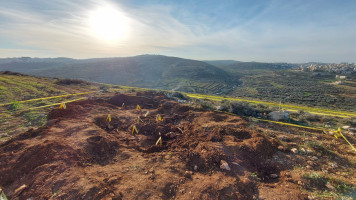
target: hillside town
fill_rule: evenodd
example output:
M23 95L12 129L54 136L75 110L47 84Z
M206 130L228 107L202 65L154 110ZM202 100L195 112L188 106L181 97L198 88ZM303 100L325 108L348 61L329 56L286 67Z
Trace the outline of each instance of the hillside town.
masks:
M334 64L316 63L304 63L306 64L301 64L299 68L301 71L310 72L327 72L339 74L355 74L356 72L356 64L354 63L346 63Z

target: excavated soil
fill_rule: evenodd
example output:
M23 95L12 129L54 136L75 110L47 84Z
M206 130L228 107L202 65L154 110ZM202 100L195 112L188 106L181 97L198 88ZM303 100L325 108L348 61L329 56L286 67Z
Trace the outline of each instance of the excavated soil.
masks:
M111 97L81 101L68 104L65 110L54 109L48 115L49 120L46 126L23 133L0 145L0 184L10 199L189 199L307 199L307 195L299 189L297 183L290 182L286 183L290 175L284 171L292 166L272 158L279 157L288 160L287 156L277 149L279 143L250 127L246 121L239 117L190 107L168 99L164 95L149 93L127 95L119 94ZM161 135L162 146L154 145ZM156 121L157 113L162 116L163 121ZM111 123L106 122L107 114L111 114ZM132 134L133 125L138 129L138 133ZM265 191L272 191L277 195L272 197ZM141 106L142 110L136 110L137 105ZM24 185L21 190L15 190Z

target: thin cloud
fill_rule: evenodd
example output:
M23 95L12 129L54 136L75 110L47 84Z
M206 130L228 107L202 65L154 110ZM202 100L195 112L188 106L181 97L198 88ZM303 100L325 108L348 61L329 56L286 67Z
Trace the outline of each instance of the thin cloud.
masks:
M199 12L198 3L194 2L192 8L183 4L159 2L154 4L147 3L138 5L124 1L120 3L105 1L88 1L84 4L78 1L60 1L56 0L43 2L44 9L40 10L25 3L15 3L0 8L0 41L1 55L9 56L35 55L40 57L55 56L62 56L79 58L125 56L150 53L172 55L195 59L235 59L245 61L274 61L305 62L314 60L328 62L354 62L356 36L356 14L352 11L356 4L332 7L335 3L328 1L321 5L319 11L315 10L317 4L322 2L308 2L262 1L255 4L248 3L239 1L235 4L221 5L214 6L209 0ZM89 12L103 5L115 6L129 21L128 37L123 40L109 44L99 40L92 35L86 21ZM8 52L1 45L1 41L7 41ZM216 11L210 13L206 12L215 7ZM9 47L9 43L13 44L13 48ZM23 47L23 55L19 47Z

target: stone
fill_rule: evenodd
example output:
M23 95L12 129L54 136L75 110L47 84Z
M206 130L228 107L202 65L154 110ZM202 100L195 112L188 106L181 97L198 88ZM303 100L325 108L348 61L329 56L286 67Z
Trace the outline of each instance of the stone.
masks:
M221 160L221 163L220 168L224 170L230 171L231 170L228 164L225 160Z
M291 151L292 152L295 154L299 153L298 152L298 149L296 148L292 148Z
M190 171L185 171L184 176L186 178L191 178L191 174L192 175Z
M274 179L278 178L278 175L276 174L270 174L270 176L273 180Z
M150 177L152 180L155 179L155 175L152 173Z
M277 147L279 151L285 151L285 147L282 145L281 145Z
M306 152L304 148L301 148L300 151L300 153L305 154Z
M193 168L196 172L198 170L198 166L196 165L195 164Z
M318 157L314 156L312 156L313 161L314 160L318 160Z

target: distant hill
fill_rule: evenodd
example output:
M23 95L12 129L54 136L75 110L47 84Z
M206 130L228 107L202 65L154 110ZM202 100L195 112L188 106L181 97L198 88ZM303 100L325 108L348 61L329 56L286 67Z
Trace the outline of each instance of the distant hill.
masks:
M131 57L103 58L77 60L66 58L53 58L55 59L46 58L42 59L38 58L26 58L0 59L0 71L8 70L32 75L52 77L69 78L83 79L88 81L144 87L163 89L173 89L192 92L198 92L217 93L230 88L239 84L238 77L232 75L222 69L204 62L200 61L157 55L142 55Z
M219 67L230 65L238 63L240 63L240 61L230 60L204 60L204 62L205 62L212 65Z

